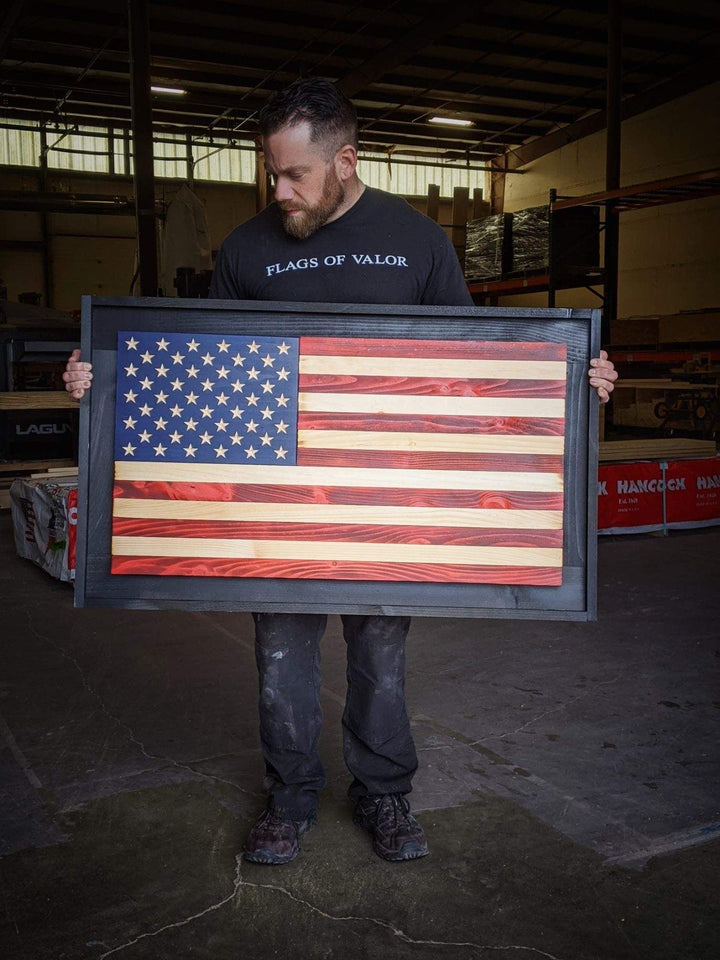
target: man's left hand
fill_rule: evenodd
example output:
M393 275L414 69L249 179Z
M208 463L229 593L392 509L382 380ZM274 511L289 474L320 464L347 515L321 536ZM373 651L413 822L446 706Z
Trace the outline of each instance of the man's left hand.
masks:
M588 373L590 383L597 391L600 402L603 404L608 402L610 393L614 388L614 383L618 378L618 374L614 367L614 364L608 358L607 351L601 350L599 358L595 358L590 361L591 368Z

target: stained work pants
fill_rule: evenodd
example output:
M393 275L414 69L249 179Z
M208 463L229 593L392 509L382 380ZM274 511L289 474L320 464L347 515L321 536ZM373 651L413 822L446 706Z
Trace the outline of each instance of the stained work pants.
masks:
M326 782L318 750L322 719L320 700L320 643L328 618L321 614L285 614L263 613L254 615L256 631L256 658L259 675L260 736L274 808L291 819L302 820L316 809L318 793ZM347 652L347 696L342 722L344 759L353 779L348 792L352 801L367 795L408 792L418 764L405 704L405 644L411 618L344 615L342 619Z

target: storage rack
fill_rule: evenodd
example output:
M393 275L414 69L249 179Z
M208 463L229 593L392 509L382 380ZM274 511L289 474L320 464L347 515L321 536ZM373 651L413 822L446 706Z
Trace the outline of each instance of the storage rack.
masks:
M579 206L599 206L604 208L606 219L610 210L615 214L660 205L697 199L720 194L720 169L716 168L691 174L642 183L609 191L604 191L579 197L558 197L556 190L551 188L549 198L550 209L549 228L549 265L553 262L552 252L553 232L552 228L553 212ZM470 293L486 302L497 297L542 292L548 292L548 306L555 306L555 292L560 289L585 287L603 299L594 287L604 286L605 276L602 267L569 280L561 280L549 270L545 273L481 282L468 282Z

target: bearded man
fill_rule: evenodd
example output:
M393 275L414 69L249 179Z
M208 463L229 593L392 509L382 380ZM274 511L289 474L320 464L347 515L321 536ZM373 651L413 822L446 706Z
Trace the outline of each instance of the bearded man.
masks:
M329 80L303 79L274 95L259 115L265 163L273 182L275 203L235 229L221 245L209 296L226 300L248 300L473 306L455 251L442 228L397 196L366 187L357 176L358 127L354 107ZM347 651L347 695L342 724L344 758L352 778L349 788L356 823L371 835L377 855L392 861L416 859L429 853L423 829L411 813L407 799L418 763L405 704L405 643L410 624L408 617L343 615L342 619ZM318 750L322 721L320 698L320 643L327 621L323 614L254 613L260 692L260 731L269 799L265 810L251 830L245 852L246 859L265 864L284 864L298 856L300 836L316 822L318 795L326 782ZM79 399L90 385L90 367L75 353L66 367L66 389ZM617 374L605 354L591 362L590 381L605 403Z

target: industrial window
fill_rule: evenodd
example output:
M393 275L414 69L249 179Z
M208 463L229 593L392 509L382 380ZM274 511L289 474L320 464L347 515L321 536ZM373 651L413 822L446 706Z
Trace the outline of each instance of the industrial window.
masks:
M251 141L224 140L216 138L212 141L189 141L185 135L159 134L154 137L154 172L157 177L186 180L191 178L216 182L255 183L255 147ZM48 127L45 132L48 168L86 172L132 175L134 171L131 142L127 131L121 128L89 126L63 126L59 124ZM0 119L0 165L39 167L42 147L42 136L38 125L28 121ZM189 170L189 152L192 157L192 171Z
M8 165L38 166L41 147L40 134L32 123L20 121L14 121L16 129L0 128L0 163Z
M70 127L71 132L53 129L47 131L48 161L48 169L78 170L86 172L108 173L110 169L108 152L109 140L107 127Z
M237 183L254 183L256 175L255 147L252 141L238 141L215 137L211 140L188 139L186 135L159 133L154 138L154 170L157 177L174 179ZM48 168L87 172L133 175L132 147L127 130L113 127L85 126L64 127L59 123L46 128ZM388 159L387 154L364 152L359 160L358 173L365 184L404 196L425 196L430 184L438 184L441 196L452 196L454 187L484 188L484 171L466 167L398 158ZM0 164L39 167L42 139L38 125L29 121L0 119ZM189 154L192 158L192 171L189 171Z
M426 196L429 184L437 184L440 188L440 196L452 196L455 186L468 187L471 193L476 188L485 188L485 175L484 171L457 165L452 166L435 163L422 164L418 159L409 163L403 158L388 158L386 154L362 152L358 164L358 173L362 181L367 185L405 196Z

